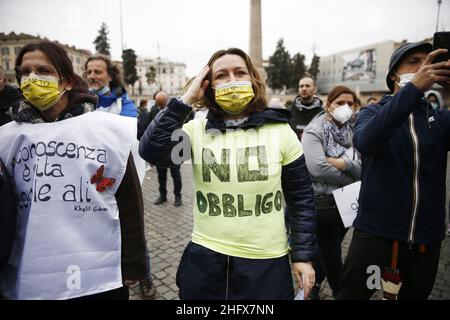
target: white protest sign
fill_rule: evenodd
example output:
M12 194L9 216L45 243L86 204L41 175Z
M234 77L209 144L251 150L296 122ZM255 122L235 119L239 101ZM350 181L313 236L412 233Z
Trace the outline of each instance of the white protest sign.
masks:
M343 188L340 188L332 192L339 212L344 225L347 228L352 226L353 222L356 217L358 209L358 200L361 184L360 180Z
M111 290L122 286L121 267L121 237L119 215L115 194L123 178L133 139L136 135L135 120L106 113L91 112L83 115L58 122L37 124L13 123L0 127L0 140L9 142L0 145L0 155L15 181L18 204L18 230L12 254L0 278L0 291L10 299L67 299ZM97 189L103 177L116 180L108 189ZM91 180L103 165L104 171L93 184Z

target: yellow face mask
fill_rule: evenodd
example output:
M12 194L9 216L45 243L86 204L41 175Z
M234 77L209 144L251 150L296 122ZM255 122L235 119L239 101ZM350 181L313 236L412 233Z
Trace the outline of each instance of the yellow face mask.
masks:
M239 81L230 83L217 85L215 88L215 100L218 105L226 112L233 115L239 114L245 110L250 102L254 98L254 94L252 84L250 81Z
M60 92L59 89L58 78L51 76L39 76L32 73L27 77L22 78L21 83L21 89L25 98L34 106L41 111L47 110L56 104L65 92L66 91Z

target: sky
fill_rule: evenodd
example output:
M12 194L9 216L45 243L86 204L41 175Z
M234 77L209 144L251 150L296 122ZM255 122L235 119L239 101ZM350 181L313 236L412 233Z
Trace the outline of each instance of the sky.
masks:
M437 11L437 0L262 0L263 59L267 59L274 52L278 39L283 38L287 50L293 55L299 52L306 55L307 61L311 60L314 50L319 56L323 56L373 43L389 40L399 41L403 40L418 41L432 36L436 29ZM187 76L195 76L214 52L220 49L238 47L248 52L249 44L249 18L250 0L122 0L123 41L126 48L132 48L138 56L163 58L187 64ZM120 0L0 0L0 32L22 32L47 38L95 52L94 40L103 21L108 25L112 59L121 60ZM450 30L450 0L443 0L440 13L439 30Z

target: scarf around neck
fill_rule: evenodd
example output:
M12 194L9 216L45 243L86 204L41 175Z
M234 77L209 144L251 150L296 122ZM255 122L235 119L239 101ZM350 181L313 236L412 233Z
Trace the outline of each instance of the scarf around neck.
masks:
M10 108L8 112L12 120L21 123L29 123L33 124L46 122L42 117L38 110L32 106L24 100L21 100L19 104ZM94 110L94 105L89 102L84 102L67 111L63 111L53 122L59 121L74 117Z
M327 119L327 115L323 119L322 126L324 137L325 151L326 155L330 157L337 158L341 157L345 152L346 148L351 147L351 139L352 137L349 122L347 122L339 128L334 121Z

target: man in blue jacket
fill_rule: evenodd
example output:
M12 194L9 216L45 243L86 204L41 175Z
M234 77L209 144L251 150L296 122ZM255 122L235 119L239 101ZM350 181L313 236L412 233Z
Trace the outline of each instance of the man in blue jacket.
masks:
M435 111L424 98L424 93L437 83L450 90L450 62L432 63L436 57L447 51L442 49L432 52L432 46L428 43L414 43L402 46L393 53L386 81L392 94L386 96L378 103L361 109L354 130L353 144L362 156L362 183L359 198L359 208L357 217L354 222L355 230L346 261L337 299L369 299L375 291L369 278L376 269L382 271L391 264L393 253L397 261L396 268L391 274L398 273L403 283L397 297L399 299L427 299L433 287L439 262L441 241L445 238L445 210L447 153L450 148L450 114L447 110Z
M86 77L90 91L99 96L97 107L96 105L96 110L108 112L124 116L133 117L137 118L137 107L129 97L123 85L119 68L115 65L114 65L109 57L105 55L97 54L99 55L90 56L85 63Z

